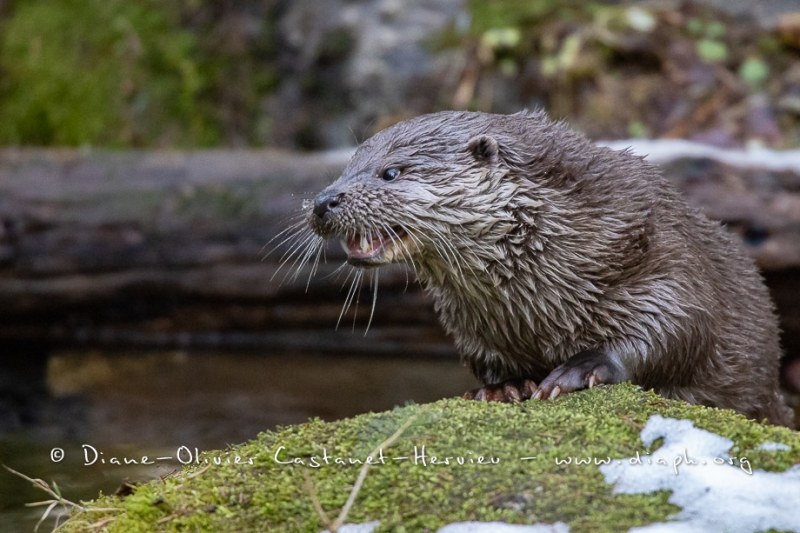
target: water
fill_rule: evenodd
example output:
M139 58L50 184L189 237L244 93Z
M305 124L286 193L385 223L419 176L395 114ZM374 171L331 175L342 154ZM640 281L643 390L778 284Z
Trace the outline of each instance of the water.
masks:
M116 491L123 481L142 481L165 475L181 465L173 459L148 466L111 464L115 456L120 462L189 453L195 449L204 450L221 448L253 438L258 432L316 417L330 420L370 411L380 411L411 401L420 403L461 394L476 383L455 358L413 360L397 357L339 357L290 354L261 356L227 353L149 352L113 353L93 351L52 353L46 360L46 401L36 400L35 414L18 429L0 438L0 462L31 477L56 482L67 499L77 501ZM50 498L29 483L0 470L0 531L32 531L44 508L27 509L23 504ZM41 527L43 531L53 528L52 520Z

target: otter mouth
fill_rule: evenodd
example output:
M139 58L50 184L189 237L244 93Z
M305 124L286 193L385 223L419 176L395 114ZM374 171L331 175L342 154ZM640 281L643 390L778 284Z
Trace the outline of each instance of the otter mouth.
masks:
M341 244L347 255L347 262L355 266L370 267L395 262L403 253L403 248L408 238L407 233L400 227L391 227L391 233L384 231L371 232L367 234L361 233L341 240Z

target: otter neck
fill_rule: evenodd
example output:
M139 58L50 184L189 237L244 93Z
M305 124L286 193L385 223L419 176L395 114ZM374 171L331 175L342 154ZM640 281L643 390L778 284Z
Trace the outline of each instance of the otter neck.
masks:
M562 346L574 346L591 323L593 306L598 302L600 290L592 280L582 277L581 257L570 257L572 231L569 227L545 228L540 224L538 228L522 228L527 239L517 240L518 231L509 231L509 237L486 246L460 247L457 268L440 257L427 258L419 263L418 274L422 283L433 297L436 310L449 333L459 341L461 353L482 359L506 358L512 353L521 364L528 360L555 361L562 357ZM558 243L549 243L550 239L559 239ZM478 310L467 314L463 309Z

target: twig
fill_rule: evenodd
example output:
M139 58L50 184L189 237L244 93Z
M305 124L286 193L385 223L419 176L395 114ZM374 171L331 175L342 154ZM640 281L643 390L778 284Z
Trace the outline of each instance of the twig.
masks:
M334 533L335 533L334 525L321 505L316 488L307 470L303 469L303 474L305 482L305 487L309 494L313 506L322 521L325 528Z
M54 481L52 488L42 479L35 479L10 468L6 465L2 466L12 474L32 483L33 487L43 491L53 497L53 499L25 504L26 507L36 507L45 505L47 506L39 520L34 527L34 532L37 532L42 523L48 518L53 510L60 504L65 510L69 507L75 508L81 510L85 510L85 507L63 498L56 483Z
M42 523L45 521L56 506L61 505L65 511L70 507L83 512L90 511L96 512L111 511L118 511L121 509L115 508L88 508L64 498L57 484L53 481L51 486L41 479L36 478L32 478L11 468L6 465L2 465L7 471L31 483L33 487L43 491L50 495L53 499L24 504L27 507L47 506L43 514L33 529L37 532ZM57 520L54 531L60 527Z
M368 459L380 453L381 449L390 447L415 420L418 415L414 415L398 428L392 435L377 446L369 455L367 460L361 468L353 488L348 499L332 527L331 532L336 533L343 524L362 486L371 465Z
M399 427L393 434L378 445L367 457L367 459L360 470L355 483L346 502L335 521L331 523L330 519L322 507L315 486L308 473L304 470L305 487L308 492L315 510L330 533L337 533L344 523L364 482L371 464L369 459L380 453L381 449L390 447L416 419L419 415L414 415Z

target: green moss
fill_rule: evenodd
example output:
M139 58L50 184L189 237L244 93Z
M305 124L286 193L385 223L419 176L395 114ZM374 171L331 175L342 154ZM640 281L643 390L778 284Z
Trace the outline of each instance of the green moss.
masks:
M525 26L534 25L550 18L559 18L567 20L576 19L585 19L587 14L599 9L603 9L602 5L596 2L583 2L579 0L513 0L491 1L472 0L469 4L469 10L472 15L473 30L479 35L486 31L498 28L514 27L520 25Z
M693 420L697 426L734 439L736 455L747 455L756 469L782 470L800 460L800 434L787 429L760 425L729 411L699 407L665 399L627 384L570 394L555 401L491 404L450 399L426 405L403 407L330 423L317 420L261 434L257 439L225 451L207 453L204 458L240 456L253 464L188 467L173 477L140 486L133 495L123 500L107 496L89 504L89 510L74 515L63 530L85 532L90 524L102 523L110 531L319 531L324 527L313 507L305 475L313 481L321 506L334 519L346 501L361 468L357 465L308 467L312 457L323 457L364 458L408 419L417 417L393 445L383 451L387 463L372 466L346 522L353 523L381 520L380 532L434 530L449 522L467 520L504 520L512 523L567 522L573 531L618 531L664 519L678 510L667 502L668 492L645 495L614 495L596 467L558 466L554 459L572 457L627 457L637 452L647 453L638 438L642 427L652 413ZM755 448L764 441L781 441L791 446L791 452L759 452ZM432 465L432 457L467 457L467 464ZM391 458L420 454L424 445L428 466ZM276 452L281 460L297 459L307 465L275 463ZM477 464L479 456L498 459L500 464ZM93 512L91 507L119 507L119 512Z
M227 141L255 141L259 98L277 86L276 70L272 64L275 37L270 23L265 23L256 36L242 34L237 26L223 24L215 14L220 10L217 1L199 0L188 3L167 3L154 0L65 0L58 2L32 0L13 2L0 25L0 143L31 145L169 146L206 146L218 144L226 134L235 137ZM247 47L230 44L245 40Z
M4 73L0 89L0 142L16 144L107 145L138 145L169 140L176 144L191 140L206 145L217 138L213 126L197 106L196 98L204 87L195 58L196 44L193 35L178 28L157 2L114 0L66 0L59 2L37 0L16 3L13 16L3 22L0 46L0 67Z

